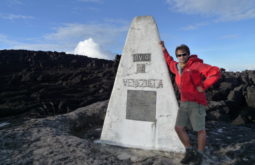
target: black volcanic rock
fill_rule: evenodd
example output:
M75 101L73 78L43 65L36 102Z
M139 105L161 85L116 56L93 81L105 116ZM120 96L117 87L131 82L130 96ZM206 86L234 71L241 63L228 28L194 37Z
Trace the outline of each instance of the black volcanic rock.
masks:
M60 52L26 51L28 50L1 50L0 55L0 117L25 113L29 116L34 117L42 117L65 113L72 111L98 101L108 100L110 96L121 55L116 55L115 60L106 60L91 58L84 56L71 55ZM243 119L246 122L253 122L255 107L254 102L255 71L251 71L247 70L242 72L227 72L222 68L222 77L215 85L207 90L207 96L209 103L207 120L232 121L238 117ZM179 94L176 85L174 84L177 98L179 99ZM174 75L171 75L172 80L174 83Z
M247 94L246 98L247 104L249 107L255 108L255 86L250 86L252 87L248 87L247 90Z
M254 113L255 109L253 106L254 99L253 90L254 83L251 77L253 77L253 71L246 71L240 72L227 72L223 71L221 79L212 87L208 89L207 93L207 97L209 102L208 112L209 116L206 118L209 120L232 121L237 118L241 118L246 123L255 122L255 120L253 120L255 117ZM213 104L217 105L221 104L223 106L214 106L210 105L210 101L217 102ZM250 118L250 120L246 119Z
M115 165L147 165L178 164L183 155L169 152L149 151L118 147L95 143L94 140L99 139L102 129L104 119L115 76L121 56L117 55L114 61L97 59L55 52L30 51L22 50L1 50L0 55L0 154L0 164L70 164ZM205 155L205 165L222 165L231 164L238 165L255 163L254 151L255 141L255 111L254 102L255 90L254 71L232 72L225 72L222 68L222 78L212 87L208 89L207 94L209 104L207 110L206 124L208 139ZM196 146L196 133L189 131L193 145ZM174 83L177 96L178 92Z
M0 52L0 99L0 117L3 116L14 115L20 113L28 112L31 115L40 117L64 113L71 111L79 107L82 107L98 101L108 99L110 95L116 71L118 65L118 61L105 60L92 58L84 56L71 55L63 53L19 50L4 50Z

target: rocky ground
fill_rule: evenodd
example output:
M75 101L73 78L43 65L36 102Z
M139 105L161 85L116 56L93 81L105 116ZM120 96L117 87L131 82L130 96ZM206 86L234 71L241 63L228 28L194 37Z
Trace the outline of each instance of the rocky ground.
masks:
M175 153L154 151L149 151L111 146L93 142L99 139L101 132L106 109L113 84L120 56L116 56L115 60L103 60L54 52L40 52L21 50L1 50L0 55L0 158L0 164L86 164L91 165L127 164L142 165L178 165L183 155ZM220 81L207 91L209 105L207 111L207 120L208 144L206 149L204 165L251 165L255 163L255 71L227 72L222 69L222 77ZM189 133L194 142L197 137L193 132Z
M39 119L28 119L24 116L12 118L5 118L1 119L1 123L5 122L10 124L0 127L0 160L1 164L51 164L65 164L112 165L128 164L137 165L178 165L180 160L183 156L182 154L156 151L150 151L126 148L97 143L94 141L99 139L102 128L103 121L108 101L101 101L66 114ZM221 122L207 122L208 144L206 149L204 165L252 165L255 161L255 125L251 124L246 126L236 126ZM189 133L194 142L196 135L192 132Z

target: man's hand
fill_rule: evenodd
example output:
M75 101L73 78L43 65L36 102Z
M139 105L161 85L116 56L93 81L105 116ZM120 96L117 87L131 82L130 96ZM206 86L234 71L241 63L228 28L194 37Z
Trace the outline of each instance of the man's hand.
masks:
M159 43L161 47L162 50L164 51L166 49L164 43L164 41L160 41Z
M205 92L204 91L204 90L201 86L197 86L197 91L201 93Z

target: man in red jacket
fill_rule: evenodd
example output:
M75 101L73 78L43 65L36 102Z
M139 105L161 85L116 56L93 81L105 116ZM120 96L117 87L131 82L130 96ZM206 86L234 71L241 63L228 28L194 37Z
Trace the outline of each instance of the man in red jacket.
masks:
M168 52L164 45L163 40L160 43L162 50L164 54L164 57L171 72L175 74L175 80L179 90L181 98L179 111L177 116L175 129L181 141L186 148L186 152L184 157L181 163L186 164L193 162L198 165L202 163L203 153L206 143L205 116L206 114L205 109L207 105L205 90L214 84L220 77L220 69L217 67L208 65L203 63L203 60L199 59L196 55L190 55L190 51L187 45L181 45L176 48L175 52L178 62L174 61ZM189 137L185 129L186 128L191 128L197 132L197 143L198 145L197 150L192 147L190 143Z

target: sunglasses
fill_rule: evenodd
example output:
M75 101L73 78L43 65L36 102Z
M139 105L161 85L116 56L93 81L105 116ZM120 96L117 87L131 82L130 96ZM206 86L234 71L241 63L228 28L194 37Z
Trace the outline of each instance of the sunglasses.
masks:
M184 54L178 54L175 56L180 57L182 56L183 57L187 56L187 53L182 53Z

